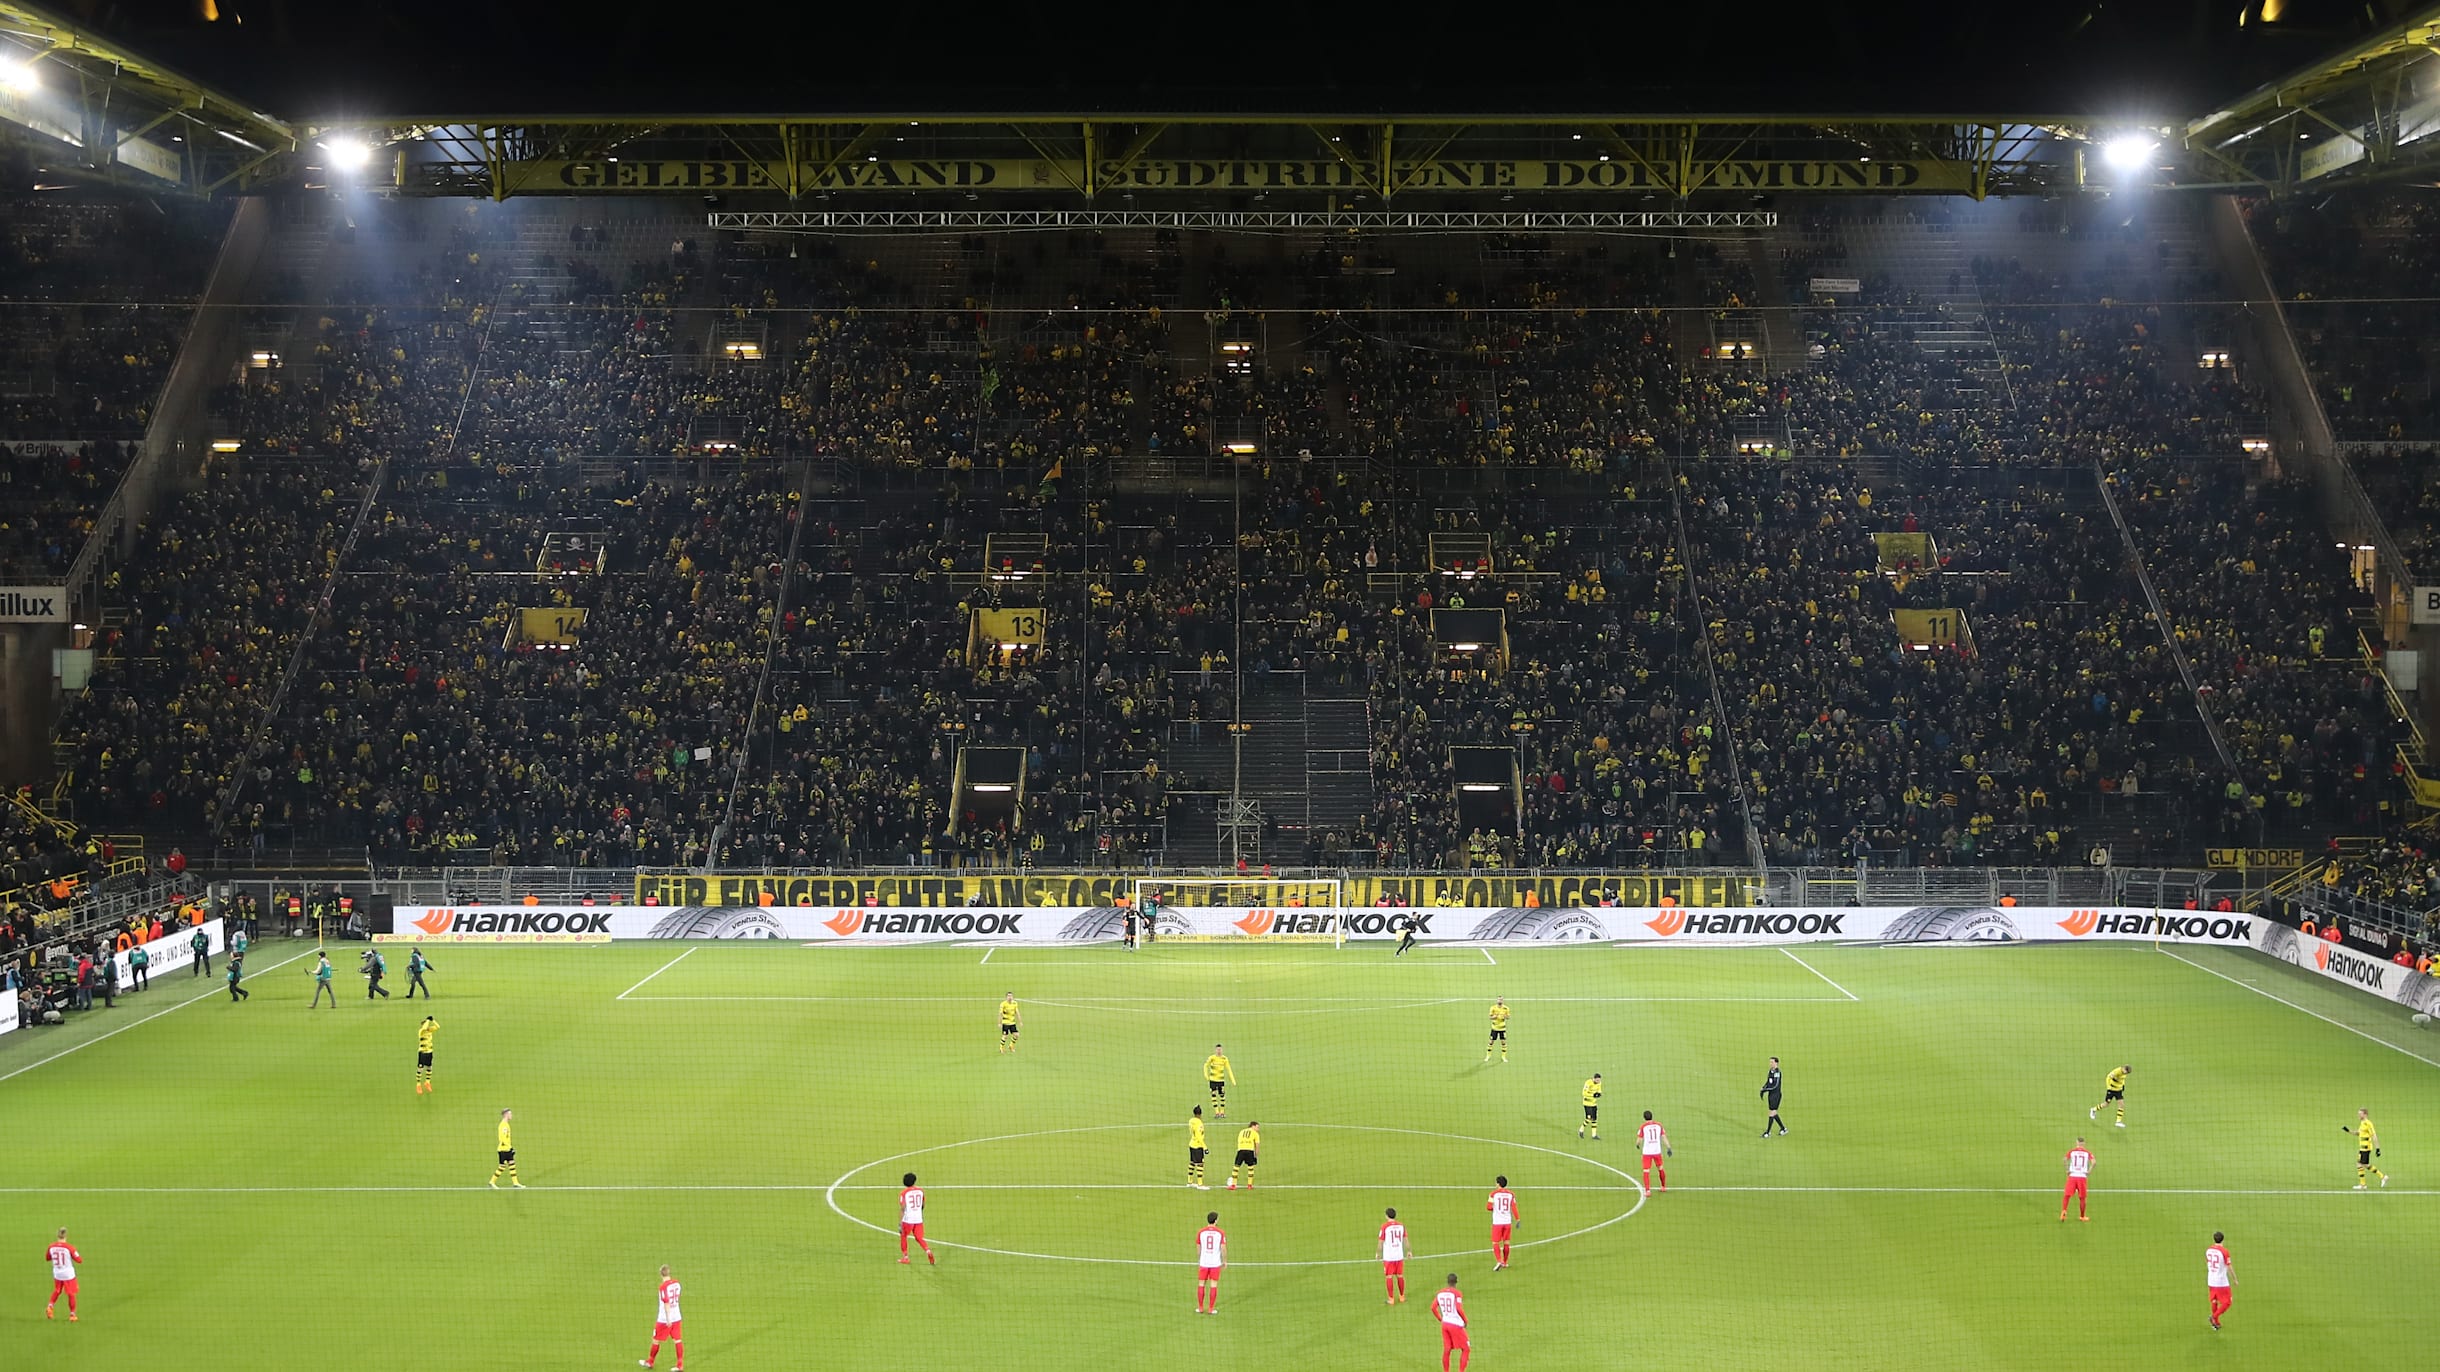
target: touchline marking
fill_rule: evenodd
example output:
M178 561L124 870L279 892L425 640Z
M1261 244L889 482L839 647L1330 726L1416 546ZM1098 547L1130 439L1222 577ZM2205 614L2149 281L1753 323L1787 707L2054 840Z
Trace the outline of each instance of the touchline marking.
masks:
M488 1194L488 1188L470 1185L396 1185L51 1187L0 1187L0 1195L186 1196L324 1194ZM528 1184L534 1194L657 1193L782 1193L899 1191L896 1184L742 1183ZM1678 1186L1669 1192L1789 1194L2058 1195L2059 1187L1770 1186ZM1000 1191L1185 1190L1183 1183L926 1183L927 1192ZM2109 1188L2106 1194L2229 1197L2332 1197L2354 1193L2344 1184L2318 1189ZM1386 1194L1422 1191L1484 1192L1484 1187L1466 1184L1397 1184L1269 1184L1256 1189L1267 1191L1369 1191ZM1529 1191L1625 1193L1638 1190L1631 1177L1626 1185L1535 1185ZM2440 1196L2440 1189L2390 1187L2377 1191L2382 1196ZM1110 1128L1165 1128L1169 1125L1106 1126ZM1071 1261L1134 1261L1130 1260L1062 1258ZM1589 1159L1561 1152L1560 1156L1591 1163ZM1151 1261L1141 1265L1181 1265ZM1274 1263L1285 1266L1330 1264Z
M1788 1194L2031 1195L2054 1196L2061 1192L2059 1186L2037 1187L1844 1186L1692 1185L1670 1188L1671 1195L1679 1191L1698 1192ZM2107 1195L2139 1195L2233 1197L2271 1196L2280 1197L2353 1195L2353 1189L2343 1184L2321 1189L2110 1187ZM2384 1187L2380 1194L2418 1196L2440 1195L2440 1189L2405 1189Z
M2161 946L2160 952L2191 967L2260 995L2363 1038L2435 1067L2440 1067L2440 1062L2308 1008L2262 988L2227 975Z
M223 992L223 990L207 991L71 1046L56 1053L0 1075L0 1082L6 1081L156 1019ZM302 952L262 970L271 971L299 960L308 954Z
M692 955L695 951L699 951L700 945L686 949L620 994L617 999L624 1000L660 975Z
M1515 997L1518 1004L1845 1004L1859 1000L1851 996L1722 996ZM929 996L699 995L619 996L632 1002L765 1002L914 1003L951 1002L973 1004L978 996ZM1295 1003L1361 1006L1403 1006L1471 1003L1464 998L1447 998L1420 1002L1388 998L1252 998L1227 1002L1228 1006ZM1062 1001L1030 1001L1035 1004L1074 1004L1087 1007L1108 1004L1175 1004L1175 997L1069 997ZM1226 1007L1185 1013L1233 1013Z
M1783 944L1780 950L1799 965L1838 991L1850 1001L1856 1001L1860 999L1838 982L1828 977Z
M1634 1190L1636 1203L1616 1216L1564 1233L1517 1243L1512 1247L1533 1247L1587 1235L1631 1217L1650 1201L1651 1192L1633 1175L1601 1161L1556 1148L1435 1131L1389 1127L1327 1124L1297 1124L1290 1122L1276 1127L1409 1135L1527 1150L1575 1161L1619 1177L1625 1186L1597 1188L1619 1192ZM850 1189L853 1176L911 1158L951 1150L1022 1139L1125 1130L1175 1129L1173 1123L1087 1126L1023 1132L953 1142L907 1151L858 1165L834 1180L826 1190L825 1201L840 1218L888 1237L892 1229L854 1215L841 1208L836 1197L839 1190ZM1029 1252L934 1239L939 1246L992 1255L1078 1263L1173 1268L1192 1266L1192 1261L1115 1258ZM1294 1268L1369 1264L1379 1260L1371 1256L1358 1258L1310 1260L1232 1261L1229 1266ZM1411 1260L1426 1261L1488 1255L1489 1248L1410 1255ZM1395 1185L1374 1189L1386 1194L1399 1190Z

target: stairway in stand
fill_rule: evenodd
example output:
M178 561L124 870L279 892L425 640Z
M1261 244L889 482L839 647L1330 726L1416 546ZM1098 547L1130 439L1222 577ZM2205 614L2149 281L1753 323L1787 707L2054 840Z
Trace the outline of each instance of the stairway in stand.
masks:
M1374 798L1370 759L1369 701L1359 698L1307 698L1306 703L1306 763L1310 800L1309 819L1314 830L1336 833L1344 841L1372 808Z
M1278 854L1295 854L1301 850L1309 823L1310 798L1306 770L1307 712L1301 677L1293 673L1248 674L1243 682L1240 708L1244 721L1252 727L1240 742L1238 782L1241 795L1259 805L1272 830L1279 835Z

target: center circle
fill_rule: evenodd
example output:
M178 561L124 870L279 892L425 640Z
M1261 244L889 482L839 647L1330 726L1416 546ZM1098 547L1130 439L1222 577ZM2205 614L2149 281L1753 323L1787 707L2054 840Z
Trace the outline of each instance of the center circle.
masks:
M1413 1136L1523 1150L1565 1159L1614 1175L1624 1184L1614 1190L1635 1192L1634 1204L1616 1214L1563 1233L1511 1243L1512 1248L1539 1247L1589 1235L1636 1215L1648 1201L1651 1193L1637 1176L1602 1161L1551 1147L1437 1131L1399 1127L1281 1122L1278 1127ZM960 1149L1029 1139L1136 1130L1176 1130L1177 1123L1084 1126L1019 1132L939 1144L878 1158L848 1169L824 1188L825 1202L838 1217L886 1236L894 1236L894 1229L847 1212L838 1202L838 1193L861 1174L914 1158ZM1167 1267L1192 1267L1191 1260L1135 1259L1026 1251L931 1238L933 1246L1007 1257L1089 1264ZM1377 1258L1231 1261L1230 1267L1299 1268L1373 1264ZM1446 1259L1489 1255L1486 1248L1410 1254L1409 1261L1434 1262ZM1044 1182L1037 1189L1048 1191L1075 1189L1066 1183ZM1400 1188L1395 1183L1379 1188L1387 1194ZM953 1193L960 1188L949 1186L939 1189ZM1146 1183L1146 1189L1164 1189Z

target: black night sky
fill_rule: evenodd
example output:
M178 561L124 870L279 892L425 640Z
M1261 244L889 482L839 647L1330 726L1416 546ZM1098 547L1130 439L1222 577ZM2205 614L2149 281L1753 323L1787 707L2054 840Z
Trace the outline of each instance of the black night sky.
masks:
M2010 4L1909 3L1441 5L1112 5L771 3L696 7L631 0L408 3L396 0L69 0L58 10L281 117L544 113L971 111L1608 112L1854 112L2138 115L2191 113L2373 32L2411 8L2400 0L2031 0Z

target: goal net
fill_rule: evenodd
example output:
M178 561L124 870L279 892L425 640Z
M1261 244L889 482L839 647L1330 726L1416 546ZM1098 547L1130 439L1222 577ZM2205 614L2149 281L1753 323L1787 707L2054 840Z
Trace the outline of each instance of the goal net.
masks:
M1145 877L1133 881L1130 894L1134 908L1148 915L1155 937L1213 942L1292 942L1344 944L1346 936L1341 880L1331 878L1296 880L1225 878Z

